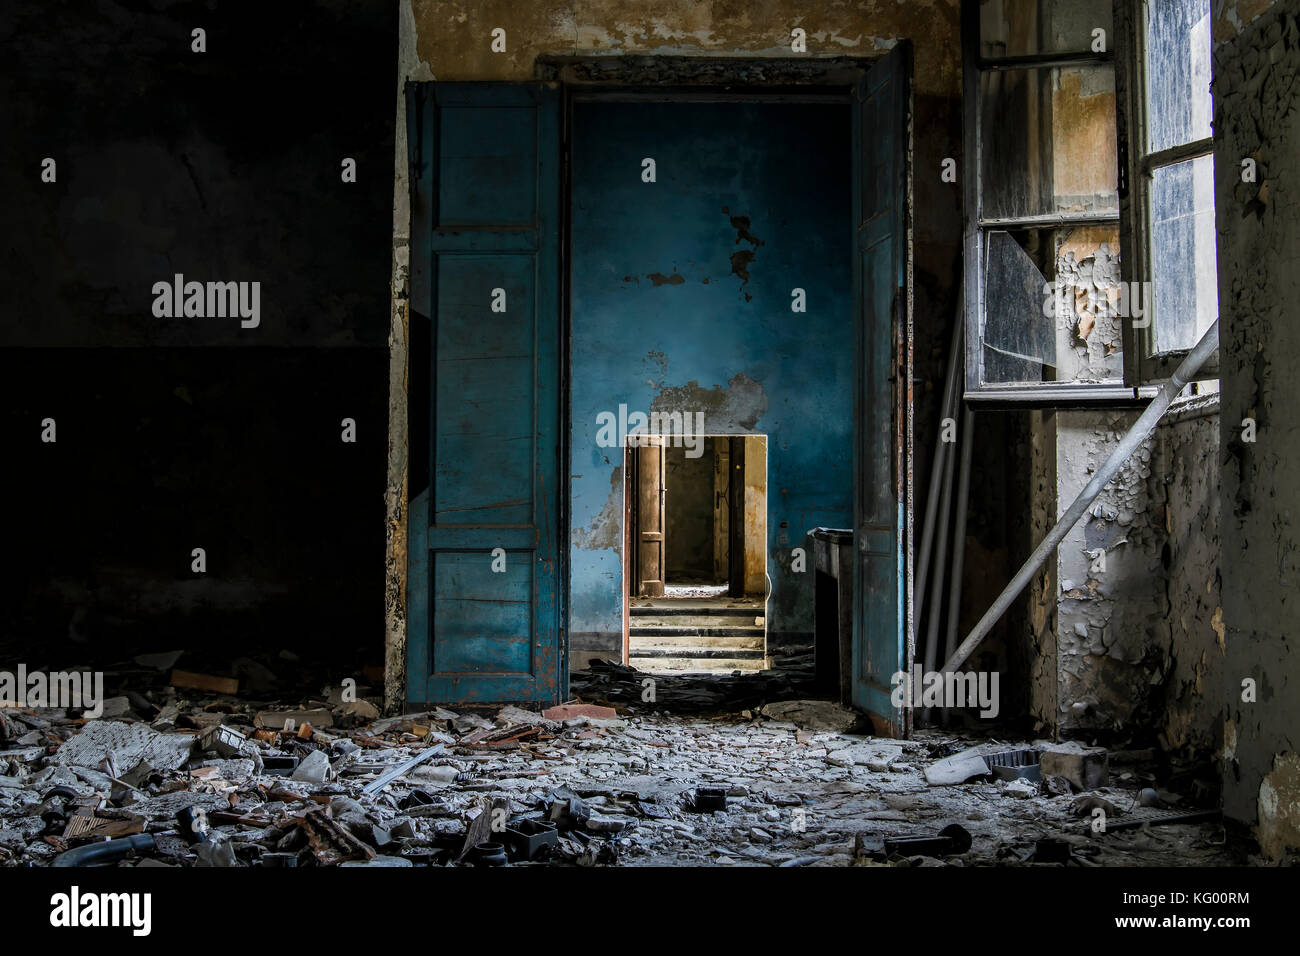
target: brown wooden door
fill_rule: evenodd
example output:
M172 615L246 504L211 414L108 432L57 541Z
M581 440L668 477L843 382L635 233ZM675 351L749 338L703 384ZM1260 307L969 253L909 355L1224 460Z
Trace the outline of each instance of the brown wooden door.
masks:
M643 439L644 444L636 449L637 467L637 570L638 596L657 597L664 595L665 557L664 537L666 486L666 460L662 437L650 436Z

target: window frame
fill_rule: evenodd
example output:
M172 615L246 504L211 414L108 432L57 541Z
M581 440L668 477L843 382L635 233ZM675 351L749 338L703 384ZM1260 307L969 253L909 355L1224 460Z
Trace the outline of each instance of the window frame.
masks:
M1108 42L1106 52L1042 52L1034 54L987 58L982 55L980 0L966 0L962 5L963 96L963 148L967 173L964 179L963 304L958 318L965 323L965 355L964 398L968 401L1032 407L1068 407L1125 406L1151 397L1155 390L1131 386L1125 369L1122 379L1101 383L1068 381L1019 383L987 383L982 380L981 346L986 315L983 274L988 236L992 231L1037 226L1066 225L1116 225L1120 235L1121 270L1127 275L1123 245L1123 170L1119 114L1118 57L1115 45ZM1116 213L1051 214L1010 218L982 218L982 184L981 80L985 74L1001 70L1021 70L1073 65L1110 65L1116 76L1116 159L1121 211ZM1111 32L1117 32L1112 20Z
M1116 75L1117 143L1120 162L1120 222L1121 262L1133 263L1126 280L1152 283L1146 288L1154 288L1154 274L1151 267L1151 192L1154 170L1215 153L1213 136L1148 153L1147 96L1147 0L1113 0L1113 16L1116 39ZM1124 384L1136 387L1157 386L1168 380L1192 348L1156 352L1155 333L1158 320L1153 295L1146 308L1145 325L1137 328L1130 317L1123 320ZM1192 380L1206 381L1219 379L1217 350ZM1213 80L1213 56L1209 62Z

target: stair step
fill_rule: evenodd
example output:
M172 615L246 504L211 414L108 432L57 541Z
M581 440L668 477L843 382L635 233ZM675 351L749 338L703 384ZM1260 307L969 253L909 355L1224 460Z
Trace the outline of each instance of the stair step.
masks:
M764 612L763 604L748 604L736 606L679 606L675 604L661 603L647 606L630 605L629 610L632 617L649 616L668 616L745 617L762 616Z
M668 626L637 626L629 627L629 635L646 637L661 636L709 637L750 637L757 635L761 637L765 632L762 626L736 627L690 627Z
M633 615L630 619L630 625L640 627L762 627L764 619L762 611L723 616L687 615Z
M754 672L766 669L767 663L766 658L708 658L666 657L638 658L633 654L631 658L639 670L651 673L685 673L728 674L733 671Z
M638 648L680 648L688 650L694 648L730 648L738 650L761 650L766 646L762 631L750 635L725 637L703 637L695 635L683 635L656 633L643 635L639 634L631 634L629 644L633 651Z
M630 655L661 656L725 656L732 655L744 657L764 654L766 650L762 641L751 641L739 642L722 645L694 644L673 644L648 641L639 641L631 644L629 648Z
M763 649L708 648L659 648L631 647L629 651L629 658L683 658L704 660L724 658L747 659L760 659L766 656Z
M764 616L750 613L745 615L724 616L670 615L638 615L630 618L629 625L633 627L690 628L716 628L720 627L763 628Z

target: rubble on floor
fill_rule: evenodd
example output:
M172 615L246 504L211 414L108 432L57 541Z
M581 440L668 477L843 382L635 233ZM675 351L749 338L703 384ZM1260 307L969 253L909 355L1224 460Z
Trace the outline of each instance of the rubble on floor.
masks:
M340 866L727 865L988 865L1052 861L1056 865L1209 865L1238 862L1214 819L1097 833L1098 813L1110 822L1162 822L1179 803L1177 794L1157 790L1140 770L1107 781L1105 751L1037 742L979 742L946 732L921 731L909 742L864 735L855 714L826 701L780 698L789 677L737 678L729 712L718 680L658 679L654 702L637 694L646 675L606 662L574 678L575 700L541 713L513 706L477 710L444 708L385 718L367 701L299 701L291 708L169 687L123 699L110 716L87 721L53 709L0 710L0 865ZM926 773L974 755L966 776L932 785ZM1003 777L992 773L986 755L1015 751ZM1054 762L1033 763L1029 751L1059 753Z

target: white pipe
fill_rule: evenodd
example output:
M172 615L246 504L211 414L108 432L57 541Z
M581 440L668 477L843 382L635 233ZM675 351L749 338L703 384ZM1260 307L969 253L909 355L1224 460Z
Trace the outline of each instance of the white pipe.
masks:
M952 567L948 601L948 613L945 640L945 654L951 655L957 640L964 568L965 530L967 522L973 446L973 411L967 406L962 419L959 440L962 444L956 497Z
M959 293L957 310L954 316L940 415L939 427L936 433L926 505L923 515L923 527L913 592L916 603L913 613L913 639L915 644L926 599L926 591L932 543L936 524L935 517L945 458L949 450L949 444L942 441L943 419L953 415L958 378L958 367L964 367L964 356L960 361L958 355L961 344L961 330L963 319L962 298Z

